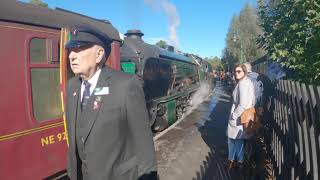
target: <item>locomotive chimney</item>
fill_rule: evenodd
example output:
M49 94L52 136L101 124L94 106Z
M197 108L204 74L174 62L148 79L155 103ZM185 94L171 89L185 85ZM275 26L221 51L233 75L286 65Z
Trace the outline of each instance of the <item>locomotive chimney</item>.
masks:
M129 38L136 39L142 41L143 41L142 38L142 36L145 34L143 33L139 30L128 30L126 34L125 32L125 36L127 36Z

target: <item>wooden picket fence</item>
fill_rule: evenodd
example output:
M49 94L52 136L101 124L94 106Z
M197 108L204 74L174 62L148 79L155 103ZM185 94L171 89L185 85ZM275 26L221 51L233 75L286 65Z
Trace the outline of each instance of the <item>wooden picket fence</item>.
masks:
M272 99L273 107L272 105L273 119L270 123L270 149L271 159L273 166L273 172L276 179L293 180L311 179L318 180L320 179L320 134L320 86L307 85L293 81L283 80L275 81L275 93Z

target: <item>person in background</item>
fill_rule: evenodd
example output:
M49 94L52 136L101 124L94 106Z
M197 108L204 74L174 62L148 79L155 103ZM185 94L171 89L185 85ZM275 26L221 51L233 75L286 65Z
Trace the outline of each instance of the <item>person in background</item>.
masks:
M258 81L259 74L255 72L252 71L252 68L251 63L247 62L243 64L246 66L248 73L247 75L248 77L252 82L254 86L254 90L256 102L256 106L258 111L264 111L261 109L262 103L263 86L263 83L260 81Z
M250 63L245 63L248 70L248 76L253 83L255 88L255 93L256 103L255 107L261 123L262 123L262 127L257 131L248 144L252 148L247 148L247 151L250 151L250 155L248 152L248 166L253 170L250 170L255 179L260 180L265 179L263 180L270 179L274 179L271 171L272 167L270 156L267 151L267 147L269 143L268 140L270 135L269 122L272 118L272 114L269 110L270 100L269 98L273 95L273 86L270 80L266 75L257 73L252 71L252 67Z
M221 71L220 74L220 80L223 85L224 85L225 75L224 71Z
M254 89L252 81L247 77L247 70L245 65L241 64L236 66L234 70L235 75L236 85L232 95L233 97L233 103L230 114L228 124L227 130L228 144L228 155L227 170L231 170L236 167L243 168L244 156L244 152L245 140L251 137L244 131L244 130L242 125L240 119L241 114L247 109L254 107L255 103Z
M69 141L68 166L68 175L71 180L148 180L157 179L157 171L154 146L153 141L153 136L149 124L148 114L143 91L136 78L125 73L113 70L105 66L106 60L110 53L111 45L111 40L108 36L92 26L86 25L73 27L71 40L65 46L69 52L69 59L71 68L75 76L68 81L67 88L66 118L67 124L67 132Z

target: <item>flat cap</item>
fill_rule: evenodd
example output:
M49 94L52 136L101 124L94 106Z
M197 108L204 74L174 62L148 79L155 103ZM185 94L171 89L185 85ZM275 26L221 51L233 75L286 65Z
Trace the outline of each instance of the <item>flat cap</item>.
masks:
M102 32L96 28L92 26L86 25L77 25L79 26L75 26L71 27L71 34L69 42L64 46L69 49L72 48L77 48L89 45L99 45L105 48L106 49L110 49L110 45L112 41L107 34L106 34Z

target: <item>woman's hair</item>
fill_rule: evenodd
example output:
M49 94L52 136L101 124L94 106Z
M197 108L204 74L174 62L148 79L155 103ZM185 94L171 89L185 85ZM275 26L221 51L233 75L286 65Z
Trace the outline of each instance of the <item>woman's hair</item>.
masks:
M244 64L239 64L234 67L234 72L235 72L237 67L239 67L243 70L244 74L245 77L248 73L247 68ZM237 83L239 80L235 79Z

